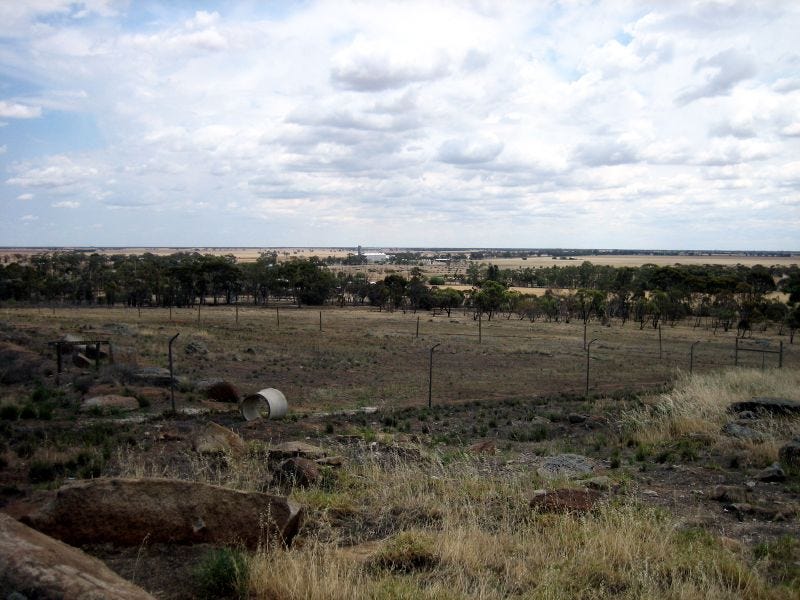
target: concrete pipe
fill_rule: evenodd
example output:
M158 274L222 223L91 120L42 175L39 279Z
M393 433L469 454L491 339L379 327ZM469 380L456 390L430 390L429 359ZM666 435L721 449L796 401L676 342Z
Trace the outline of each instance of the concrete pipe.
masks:
M288 411L288 403L286 398L282 392L273 388L266 388L255 394L245 397L240 404L240 411L245 420L250 421L261 418L272 419L279 419L285 416Z

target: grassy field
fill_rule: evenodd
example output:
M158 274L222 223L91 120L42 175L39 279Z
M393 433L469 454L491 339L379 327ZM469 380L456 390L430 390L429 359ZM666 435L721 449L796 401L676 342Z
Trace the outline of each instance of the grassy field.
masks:
M585 391L587 357L583 347L583 323L533 323L500 315L477 322L470 313L455 310L450 316L355 309L239 308L237 321L234 307L202 307L198 324L198 310L173 309L171 322L168 309L81 308L33 309L3 309L3 317L34 333L41 345L70 333L111 340L117 361L138 366L167 366L167 340L176 333L182 334L175 346L175 369L178 374L196 379L225 377L247 392L273 386L283 390L296 410L309 411L366 406L393 408L427 403L430 349L435 343L432 395L436 402L448 403L513 397L524 398L557 394L581 394ZM589 393L649 389L669 384L680 370L688 370L690 345L697 340L692 367L699 372L734 364L735 333L692 327L685 323L656 330L629 322L625 326L588 323L587 340L595 339L589 358ZM739 342L742 348L776 349L784 341L784 366L795 369L800 363L800 352L771 329ZM740 365L776 367L778 355L740 351ZM185 347L192 342L201 342L208 352L189 355ZM180 401L190 398L190 391L178 393ZM120 323L126 324L122 334L114 325Z

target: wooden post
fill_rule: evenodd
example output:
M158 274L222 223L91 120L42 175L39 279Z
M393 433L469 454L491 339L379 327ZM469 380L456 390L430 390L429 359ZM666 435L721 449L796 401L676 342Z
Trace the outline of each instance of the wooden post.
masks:
M482 312L483 311L479 312L479 320L478 318L479 326L479 344L481 344L482 340Z
M199 325L201 321L200 312L201 308L201 304L202 303L198 302L197 319L198 325Z
M279 330L280 326L280 320L279 307L276 307L276 319L277 327Z
M172 307L170 303L169 310L169 321L172 322Z
M782 339L779 343L779 359L778 368L782 368L783 364L783 354L784 350L783 346L783 342Z
M738 338L739 337L735 338L735 366L738 366L738 351L739 349Z
M138 316L139 319L141 319L141 306L137 306Z
M417 316L416 327L416 333L415 337L418 338L419 336L419 328L420 318L421 317Z
M235 306L235 323L238 325L239 322L238 305L237 303Z
M323 329L322 322L322 311L319 311L319 330L321 333Z

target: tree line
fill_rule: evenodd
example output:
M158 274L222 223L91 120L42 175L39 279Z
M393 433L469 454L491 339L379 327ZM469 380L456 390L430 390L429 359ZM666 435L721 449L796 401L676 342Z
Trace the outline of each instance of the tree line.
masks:
M408 276L393 273L371 283L366 274L339 271L315 257L278 262L276 252L263 252L255 262L238 262L234 256L180 252L167 255L110 255L73 251L7 257L0 267L0 301L24 303L64 303L83 305L189 307L198 304L212 304L290 302L300 305L369 305L384 310L430 310L448 313L457 308L469 309L475 318L500 315L535 321L634 321L642 328L674 323L689 318L697 324L727 330L734 328L742 335L773 324L793 337L800 324L800 268L796 266L691 265L620 267L596 265L588 261L574 265L503 269L491 264L470 263L464 272L426 278L420 266L412 268ZM545 288L546 292L533 295L510 289L515 288ZM470 285L472 289L461 291L447 287L447 282ZM789 295L785 302L770 294L778 290Z

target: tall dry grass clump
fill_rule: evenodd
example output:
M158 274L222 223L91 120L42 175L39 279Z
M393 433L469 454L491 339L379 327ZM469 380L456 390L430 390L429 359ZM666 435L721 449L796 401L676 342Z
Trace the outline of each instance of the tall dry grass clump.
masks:
M644 408L624 414L624 422L631 436L642 443L656 443L671 440L685 436L701 434L713 439L718 438L722 427L734 418L727 410L731 403L759 396L769 396L800 400L800 371L789 369L762 371L751 369L729 369L703 374L694 375L682 374L671 391L646 399ZM797 424L790 420L760 419L758 425L765 435L765 442L769 447L770 439L790 435Z

